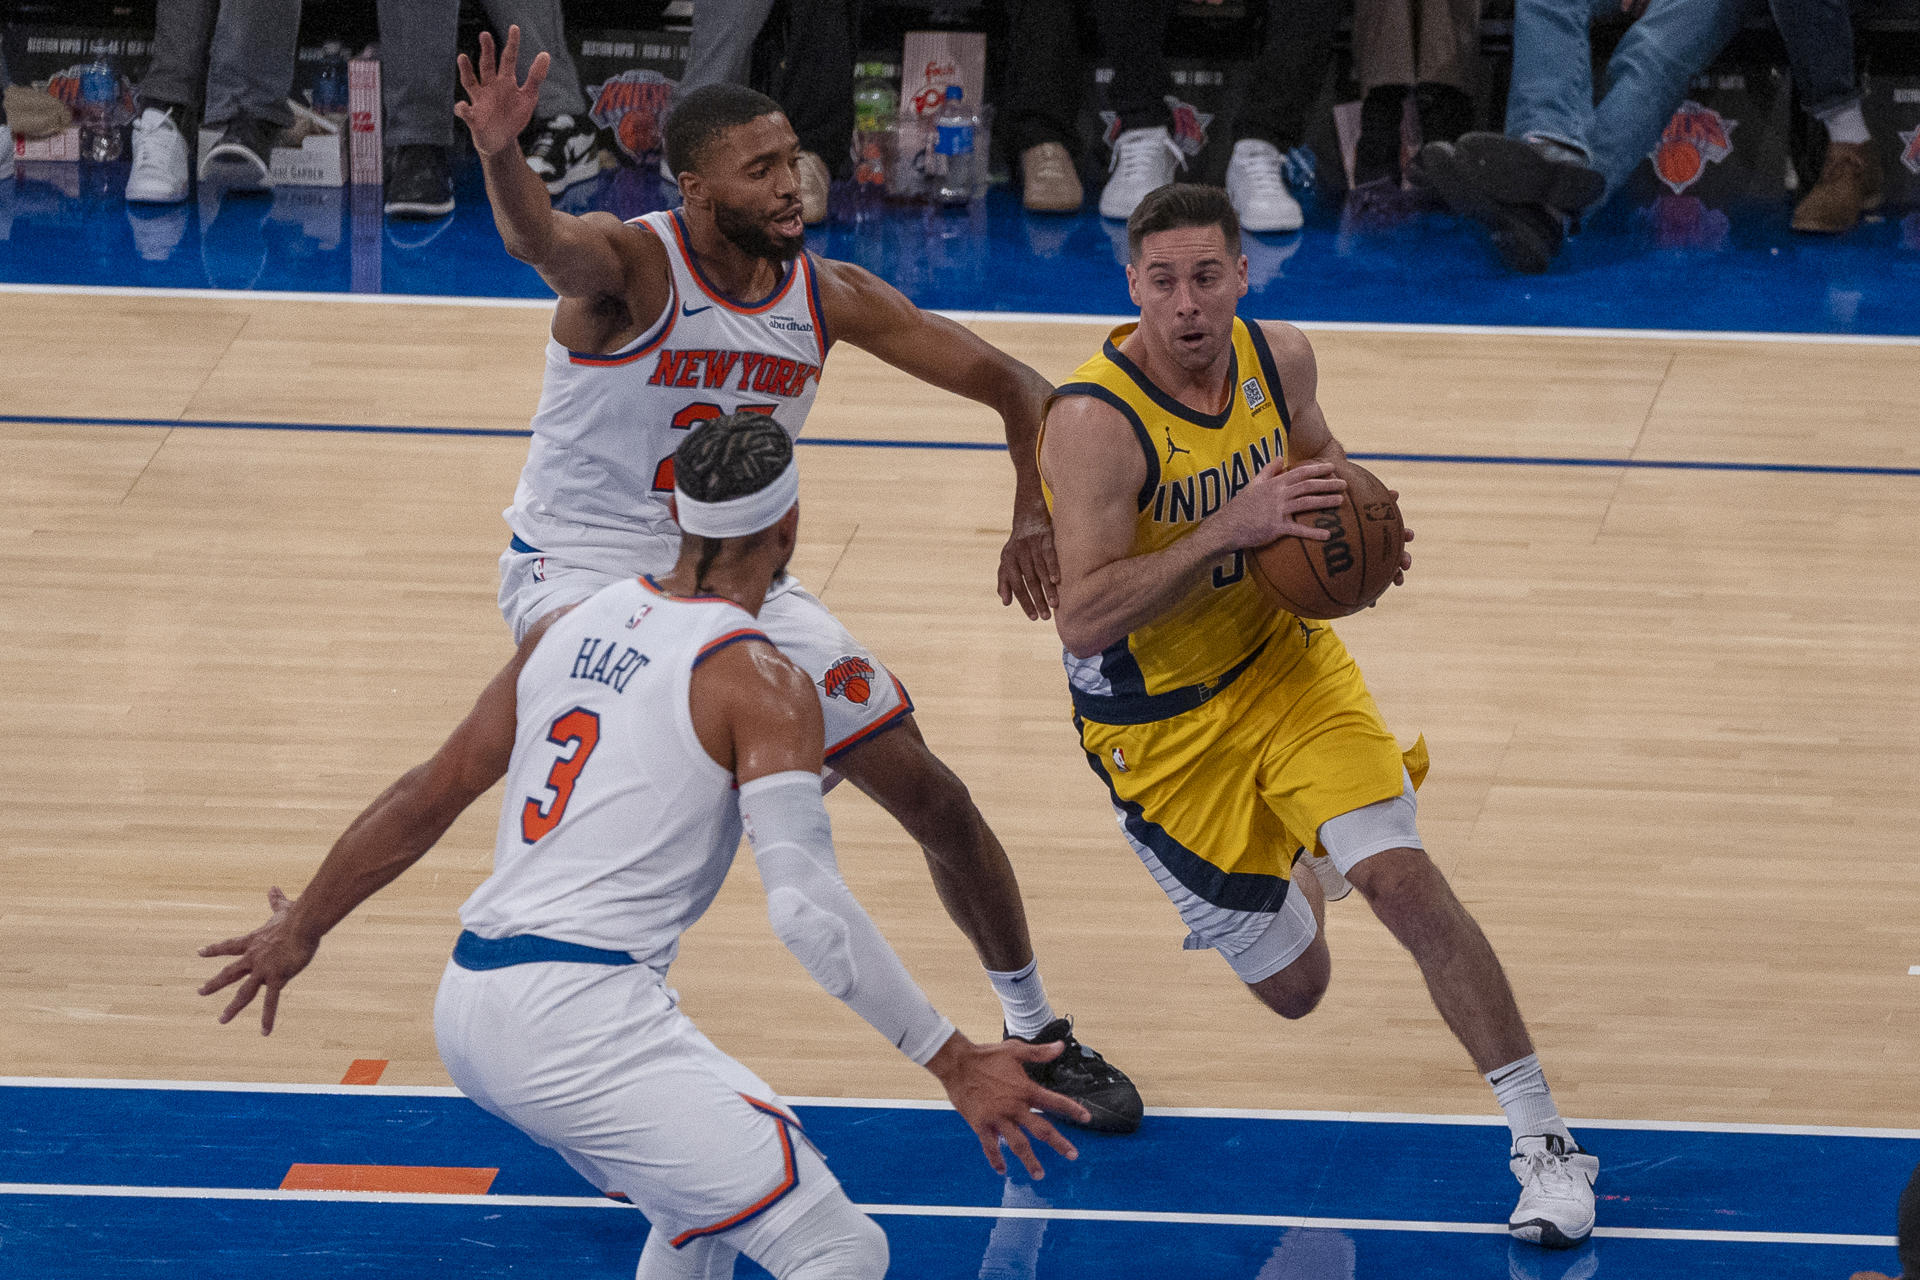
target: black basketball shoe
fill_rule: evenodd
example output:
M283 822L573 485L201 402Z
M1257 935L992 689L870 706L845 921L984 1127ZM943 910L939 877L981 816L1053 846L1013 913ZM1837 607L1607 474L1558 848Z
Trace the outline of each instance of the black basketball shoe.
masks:
M1130 1134L1139 1127L1143 1112L1141 1097L1129 1078L1073 1035L1071 1019L1060 1016L1030 1037L1012 1037L1034 1044L1063 1043L1061 1054L1048 1062L1023 1064L1030 1079L1085 1106L1091 1118L1083 1127L1100 1132ZM1068 1124L1077 1123L1055 1115Z

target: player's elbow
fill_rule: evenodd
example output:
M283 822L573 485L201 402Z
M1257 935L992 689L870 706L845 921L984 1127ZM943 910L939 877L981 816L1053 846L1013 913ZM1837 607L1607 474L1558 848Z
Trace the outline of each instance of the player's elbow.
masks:
M1103 652L1119 637L1107 634L1112 628L1100 624L1098 620L1087 617L1084 610L1071 608L1063 600L1055 612L1056 631L1063 646L1070 655L1078 659L1089 659Z

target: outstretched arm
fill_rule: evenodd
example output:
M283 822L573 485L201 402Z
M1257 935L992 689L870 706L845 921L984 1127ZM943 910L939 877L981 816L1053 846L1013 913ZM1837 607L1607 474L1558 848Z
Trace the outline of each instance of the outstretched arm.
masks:
M270 920L250 933L200 948L199 955L238 957L198 990L203 997L240 982L239 989L217 1020L227 1024L263 990L262 1035L273 1030L280 990L311 962L323 935L427 852L460 814L505 773L514 743L518 674L557 612L532 629L508 664L491 680L468 715L431 759L402 775L347 827L298 899L289 899L277 886L269 890Z
M997 589L1003 605L1017 599L1030 618L1048 618L1056 603L1059 574L1047 510L1039 482L1036 451L1041 413L1052 386L1043 376L950 319L919 309L896 289L860 267L845 262L822 262L819 274L827 324L832 336L852 343L918 379L992 408L1002 419L1016 481L1011 535L1002 552Z
M696 670L690 695L695 729L712 758L735 773L740 809L768 898L768 913L775 933L822 987L857 1013L912 1060L933 1072L980 1139L991 1166L1005 1172L998 1145L1004 1140L1036 1179L1044 1174L1026 1136L1028 1132L1073 1159L1074 1147L1030 1108L1044 1107L1085 1120L1084 1108L1029 1081L1021 1062L1048 1060L1060 1049L1010 1040L985 1049L974 1045L935 1010L845 883L837 866L820 786L823 728L816 694L808 678L770 646L751 641L720 651Z
M494 219L508 253L532 266L562 298L624 297L628 291L626 261L620 242L636 235L651 239L605 211L577 217L554 210L545 186L526 163L517 140L531 120L550 61L544 50L534 59L524 85L515 78L520 38L519 27L512 26L497 57L491 34L481 32L478 67L463 53L457 58L459 77L468 100L455 103L455 113L467 124L479 155ZM652 322L650 317L635 317L641 326Z

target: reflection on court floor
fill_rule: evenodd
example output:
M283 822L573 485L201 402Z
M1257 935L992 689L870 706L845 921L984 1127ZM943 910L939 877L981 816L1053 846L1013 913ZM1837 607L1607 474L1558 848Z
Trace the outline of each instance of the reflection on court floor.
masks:
M893 1275L931 1280L1040 1280L1044 1277L1217 1278L1221 1280L1330 1280L1422 1276L1587 1280L1591 1277L1843 1277L1860 1268L1897 1269L1891 1232L1894 1200L1920 1154L1918 1131L1585 1122L1574 1127L1604 1161L1596 1239L1563 1255L1510 1242L1503 1225L1515 1188L1505 1169L1506 1129L1495 1118L1156 1109L1132 1138L1081 1135L1078 1164L1052 1159L1044 1182L993 1176L958 1118L935 1104L802 1098L797 1110L855 1201L880 1218L893 1245ZM58 1277L561 1276L629 1278L647 1229L639 1212L595 1194L556 1157L447 1089L11 1079L0 1081L0 1274L16 1280Z

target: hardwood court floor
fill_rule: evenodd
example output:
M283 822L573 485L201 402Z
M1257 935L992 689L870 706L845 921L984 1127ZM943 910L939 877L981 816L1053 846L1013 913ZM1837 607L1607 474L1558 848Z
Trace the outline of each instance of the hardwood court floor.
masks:
M544 311L258 300L5 295L0 307L0 526L16 566L0 605L0 777L10 816L0 847L0 1075L336 1082L352 1058L390 1059L386 1083L443 1084L429 1014L461 899L486 873L498 801L483 799L420 866L338 930L286 998L274 1037L215 1025L194 946L256 924L270 882L296 892L341 826L392 777L430 752L510 649L492 598L522 439L101 424L131 418L523 429L537 395ZM1421 799L1428 844L1505 958L1565 1112L1581 1117L1920 1126L1916 827L1920 827L1920 476L1381 460L1419 537L1410 583L1342 631L1402 738L1425 732L1436 762ZM820 446L804 450L801 575L910 685L929 739L971 787L1016 859L1052 998L1160 1104L1486 1113L1492 1100L1429 1006L1414 969L1356 897L1331 909L1335 986L1312 1018L1286 1025L1254 1006L1214 955L1179 950L1184 929L1122 842L1072 737L1053 632L997 605L991 579L1012 486L1002 454ZM1911 406L1915 347L1326 331L1315 336L1329 421L1354 452L1920 467ZM688 1010L715 1040L790 1094L929 1097L935 1086L818 989L769 935L752 866L744 860L674 971ZM847 877L937 1001L976 1037L997 1030L997 1010L967 946L940 911L917 853L883 814L850 792L830 800ZM843 348L833 356L809 435L875 440L991 441L993 419ZM994 322L981 331L1058 380L1096 346L1102 326Z

